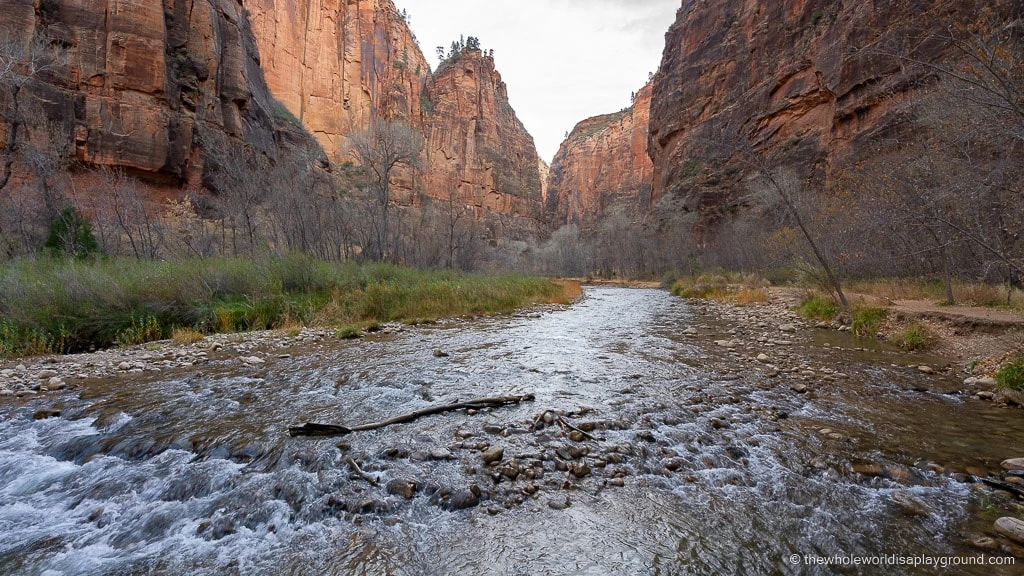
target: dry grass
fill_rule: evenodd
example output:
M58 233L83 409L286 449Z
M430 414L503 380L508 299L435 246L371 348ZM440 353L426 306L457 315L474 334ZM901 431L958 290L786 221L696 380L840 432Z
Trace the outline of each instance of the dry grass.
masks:
M766 283L762 278L746 275L722 273L705 273L693 278L684 278L675 282L671 290L672 294L684 298L702 299L744 305L759 303L765 303L769 301L769 295L765 287Z
M900 300L925 300L939 302L944 302L946 298L943 283L925 279L882 278L878 279L848 281L844 287L848 292L863 294L883 298L891 301ZM1006 286L963 282L953 282L953 293L958 305L993 307L1006 307L1024 311L1024 292L1018 289L1008 290Z
M180 345L189 345L197 343L204 339L204 335L200 332L191 328L175 328L172 334L172 338L174 342Z
M568 304L582 298L583 292L581 282L575 280L563 279L557 279L550 282L561 289L561 294L556 294L550 297L547 303L552 304Z

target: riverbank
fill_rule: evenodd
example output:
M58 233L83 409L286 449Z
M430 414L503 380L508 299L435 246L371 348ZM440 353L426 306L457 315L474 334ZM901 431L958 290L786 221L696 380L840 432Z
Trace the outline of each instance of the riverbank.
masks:
M418 322L447 317L506 313L533 304L551 302L567 303L580 295L578 284L512 274L491 275L444 271L426 271L385 264L332 263L298 255L281 258L241 259L196 259L165 262L119 259L88 261L46 259L18 262L0 268L0 357L78 352L157 341L172 337L186 342L206 335L278 328L295 330L303 326L335 328L354 336L361 329L385 322Z

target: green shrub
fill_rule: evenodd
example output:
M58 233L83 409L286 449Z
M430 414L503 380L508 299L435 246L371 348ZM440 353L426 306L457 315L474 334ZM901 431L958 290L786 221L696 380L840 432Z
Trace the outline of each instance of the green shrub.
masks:
M838 315L839 311L838 307L834 301L830 298L822 296L809 296L803 300L796 310L799 315L806 319L812 319L824 321L832 321Z
M853 319L851 325L851 330L856 336L873 338L877 335L881 321L886 317L887 312L884 308L866 307L855 309L853 315Z
M893 341L903 349L911 352L927 350L932 347L935 341L935 337L930 330L924 326L916 322L912 322L893 338Z
M79 214L74 208L69 207L64 209L58 217L50 226L48 237L43 246L44 251L52 256L69 256L81 259L87 258L99 253L99 245L92 231L90 222Z
M1024 392L1024 357L1017 357L1002 366L996 375L998 389L1002 391L1020 391Z
M125 346L135 345L163 339L164 332L156 318L152 316L141 316L137 317L133 316L130 325L118 332L116 339L118 344Z
M362 330L357 326L350 325L339 328L335 333L335 336L340 339L359 339L362 335Z

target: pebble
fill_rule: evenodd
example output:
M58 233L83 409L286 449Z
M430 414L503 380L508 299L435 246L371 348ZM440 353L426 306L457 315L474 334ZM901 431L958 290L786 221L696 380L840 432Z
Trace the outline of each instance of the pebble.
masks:
M765 363L769 361L770 359L766 354L762 353L757 356L757 360L760 362Z
M917 367L918 371L924 374L931 375L935 373L935 370L931 367L926 365L922 365Z

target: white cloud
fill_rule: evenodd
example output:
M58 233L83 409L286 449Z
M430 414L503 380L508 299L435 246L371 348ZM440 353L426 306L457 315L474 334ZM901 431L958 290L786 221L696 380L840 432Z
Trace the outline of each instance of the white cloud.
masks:
M650 72L658 68L664 44L664 36L680 5L678 0L398 0L399 9L406 9L425 56L437 67L436 46L448 46L461 35L478 37L484 49L494 49L497 67L507 85L512 106L535 139L540 156L550 162L564 136L578 122L590 116L614 112L629 105L631 93L643 86Z

